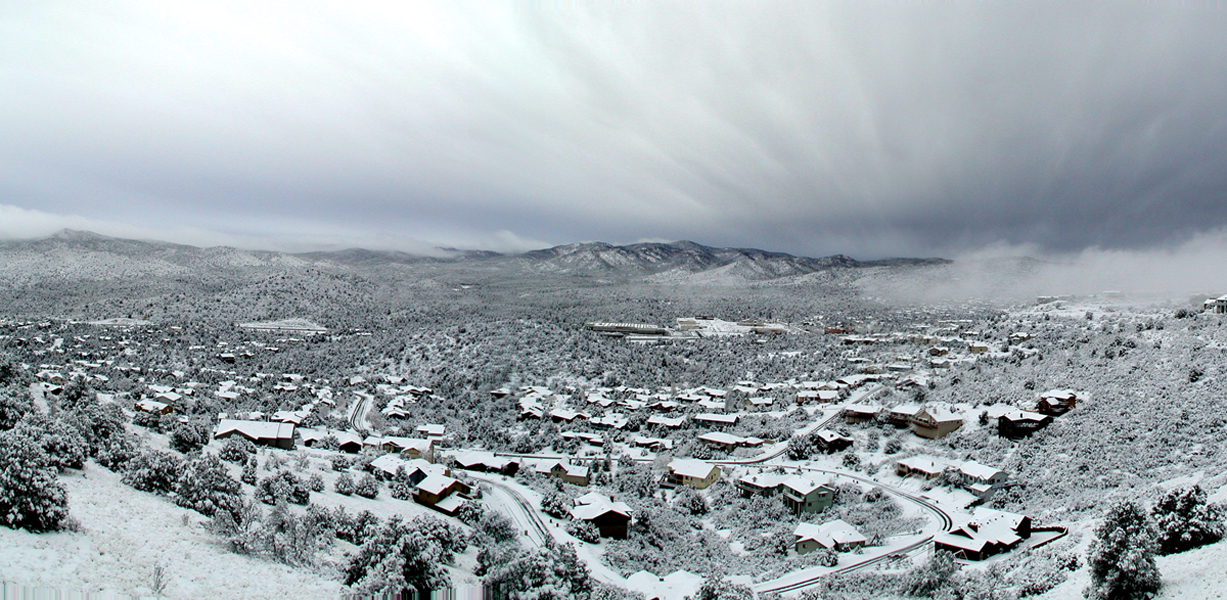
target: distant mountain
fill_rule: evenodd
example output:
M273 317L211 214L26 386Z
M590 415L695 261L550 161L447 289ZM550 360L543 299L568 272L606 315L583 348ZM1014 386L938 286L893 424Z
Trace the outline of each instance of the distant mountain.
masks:
M44 239L0 242L0 272L52 273L83 278L148 275L161 276L172 275L189 276L200 270L216 272L243 268L326 266L337 268L375 268L391 265L430 265L465 264L532 273L608 277L636 277L655 276L660 281L704 273L723 274L746 280L769 280L830 270L875 267L906 267L948 264L945 259L894 259L860 262L843 255L813 258L749 248L716 248L688 241L665 243L640 243L620 246L601 242L575 243L517 254L439 248L440 256L422 256L396 251L382 251L354 248L337 251L290 254L268 251L251 251L225 247L202 248L164 242L120 239L83 231L65 230Z

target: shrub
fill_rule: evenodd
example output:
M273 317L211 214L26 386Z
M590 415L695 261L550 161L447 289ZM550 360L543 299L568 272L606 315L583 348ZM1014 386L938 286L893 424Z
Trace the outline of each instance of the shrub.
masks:
M33 408L28 394L16 387L7 385L0 389L0 430L7 430L12 428Z
M309 502L310 492L306 484L298 477L288 470L282 470L277 473L270 475L259 481L256 492L257 499L266 504L275 505L281 502L287 502L295 504L304 505Z
M356 490L356 486L352 477L349 473L342 473L335 482L334 487L334 491L339 494L348 496L353 494Z
M907 574L907 590L909 595L924 597L933 597L940 591L950 586L954 575L960 570L951 553L944 551L936 551L925 564L917 567Z
M58 418L52 418L37 412L30 412L22 421L18 422L15 428L24 430L30 439L39 444L45 452L50 466L60 470L68 468L81 469L89 453L89 446L76 427Z
M678 510L687 514L698 516L706 514L709 510L709 506L705 498L693 489L686 487L681 487L677 493L675 498L674 505Z
M342 472L349 470L353 464L352 460L344 456L334 456L329 459L333 471Z
M219 453L221 459L229 462L238 463L244 463L257 452L256 445L242 435L231 435L224 443Z
M483 516L486 510L480 503L471 500L467 500L458 507L455 517L463 523L470 526L475 526Z
M209 441L209 433L199 422L178 423L171 431L169 438L169 444L172 449L184 454L188 454L199 450Z
M142 411L137 411L133 418L132 423L135 425L155 430L160 430L161 419L161 415L154 413Z
M203 454L186 459L174 485L175 501L178 505L195 510L207 516L212 516L220 510L236 513L239 509L241 487L239 482L231 477L226 467L218 458L211 454Z
M566 530L569 534L582 541L591 544L595 544L599 542L600 538L598 527L587 521L574 521L567 524Z
M1171 490L1162 497L1151 510L1158 532L1158 554L1165 555L1182 552L1221 540L1224 535L1223 513L1219 506L1208 504L1206 494L1198 484L1188 488Z
M1095 530L1095 536L1089 548L1087 561L1091 572L1091 583L1084 592L1087 598L1094 600L1126 600L1148 598L1159 590L1161 579L1154 557L1156 533L1154 526L1148 517L1135 503L1126 501L1112 506L1104 520Z
M313 473L308 479L307 483L309 489L313 492L323 492L325 488L325 484L321 475L317 473Z
M59 482L56 472L40 443L26 432L18 430L0 432L0 518L7 527L26 529L33 532L53 531L60 528L68 515L67 496Z
M245 484L250 485L255 485L257 482L257 463L256 459L253 455L246 462L240 476L240 481Z
M371 475L367 474L358 480L355 486L354 493L365 498L372 499L378 496L380 485L378 480Z
M146 448L141 450L132 460L122 479L124 483L138 490L159 493L169 493L173 490L183 466L183 460L175 455L170 453Z
M556 492L553 492L543 497L541 505L543 512L551 516L562 519L570 518L569 507L570 503L566 497Z
M112 471L121 472L129 468L132 460L139 451L139 444L133 435L123 431L115 434L111 437L100 442L95 459L98 464Z
M443 564L453 563L455 553L465 550L464 535L456 528L434 517L420 516L407 523L394 520L389 522L366 541L344 570L343 582L367 594L388 594L407 590L428 591L448 586L449 578Z

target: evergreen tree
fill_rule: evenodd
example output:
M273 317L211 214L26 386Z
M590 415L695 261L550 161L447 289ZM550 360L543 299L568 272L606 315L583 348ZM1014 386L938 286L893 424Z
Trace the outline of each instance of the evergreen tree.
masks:
M1154 557L1156 534L1155 528L1148 516L1136 503L1126 501L1111 506L1104 520L1095 530L1095 537L1088 550L1088 563L1091 573L1091 583L1083 593L1089 600L1136 600L1153 597L1161 585L1161 578Z
M219 511L237 512L240 504L241 484L231 477L225 465L213 454L202 454L186 460L174 485L175 501L178 505L190 508L207 516L212 516Z
M35 532L57 530L68 513L66 492L59 483L56 471L40 442L25 431L14 429L0 433L0 522L11 528L22 528Z
M1221 540L1224 534L1223 512L1221 507L1207 503L1207 495L1199 484L1189 488L1175 489L1165 493L1151 510L1158 532L1158 554L1165 555L1182 552Z

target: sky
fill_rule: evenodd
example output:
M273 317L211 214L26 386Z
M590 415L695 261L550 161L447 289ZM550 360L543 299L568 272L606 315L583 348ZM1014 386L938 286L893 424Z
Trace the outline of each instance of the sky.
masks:
M1004 248L1043 254L1163 251L1227 241L1227 6L1218 2L604 2L600 3L330 2L73 2L13 0L0 6L0 237L44 236L62 227L196 244L294 250L355 246L427 252L438 246L514 251L580 241L693 240L707 245L753 247L813 256L952 256Z

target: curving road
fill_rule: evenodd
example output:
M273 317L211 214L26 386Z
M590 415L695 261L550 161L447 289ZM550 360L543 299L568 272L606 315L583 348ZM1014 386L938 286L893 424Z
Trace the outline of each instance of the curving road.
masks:
M358 401L350 408L348 419L351 428L367 436L368 430L366 416L370 409L371 401L371 397L367 395L360 395Z

